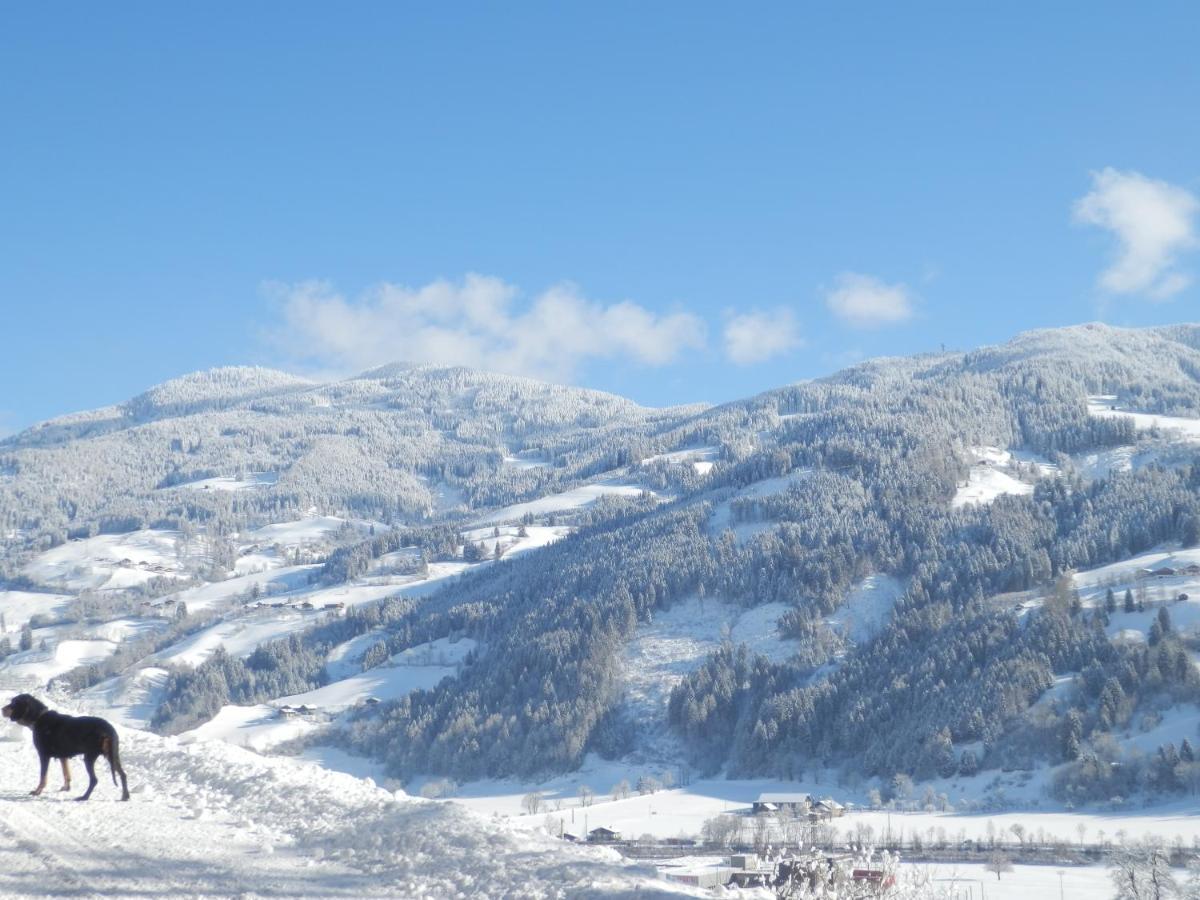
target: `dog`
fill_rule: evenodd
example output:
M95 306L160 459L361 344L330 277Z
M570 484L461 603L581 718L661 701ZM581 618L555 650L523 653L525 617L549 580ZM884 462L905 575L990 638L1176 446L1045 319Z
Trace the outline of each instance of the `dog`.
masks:
M31 794L37 797L45 790L51 758L61 762L64 783L61 790L70 791L70 776L68 759L82 754L89 779L88 789L76 800L87 802L98 782L95 772L95 760L102 757L108 761L115 786L119 775L123 802L130 799L126 776L119 759L119 740L115 728L104 719L95 717L77 717L56 712L29 694L21 694L14 697L0 712L4 717L32 730L34 746L40 759L40 781Z

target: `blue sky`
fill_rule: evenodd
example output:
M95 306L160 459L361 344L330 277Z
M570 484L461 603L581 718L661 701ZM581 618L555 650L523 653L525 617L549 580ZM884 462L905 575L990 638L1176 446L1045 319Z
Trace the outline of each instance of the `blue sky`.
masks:
M0 353L0 430L126 398L172 375L219 365L257 363L330 376L396 357L470 363L615 390L647 404L724 400L834 370L860 357L1001 342L1020 330L1096 320L1128 325L1198 320L1196 195L1200 195L1200 61L1196 4L620 4L24 4L0 12L0 290L5 336Z

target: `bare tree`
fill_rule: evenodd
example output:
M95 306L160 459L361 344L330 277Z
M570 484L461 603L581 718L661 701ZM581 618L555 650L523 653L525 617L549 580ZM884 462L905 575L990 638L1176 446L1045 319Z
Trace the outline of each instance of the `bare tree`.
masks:
M997 876L999 881L1002 873L1012 871L1013 866L1008 856L998 851L992 853L989 857L985 867L987 871L994 872Z
M530 792L523 797L522 802L522 807L528 815L535 815L543 808L543 796L538 792Z

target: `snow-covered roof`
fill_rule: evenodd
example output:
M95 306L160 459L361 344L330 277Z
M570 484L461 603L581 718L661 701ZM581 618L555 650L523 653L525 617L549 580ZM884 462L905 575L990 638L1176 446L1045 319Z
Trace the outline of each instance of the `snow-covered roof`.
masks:
M775 804L808 803L811 799L809 794L798 792L793 793L785 792L770 792L760 794L756 802L760 804Z

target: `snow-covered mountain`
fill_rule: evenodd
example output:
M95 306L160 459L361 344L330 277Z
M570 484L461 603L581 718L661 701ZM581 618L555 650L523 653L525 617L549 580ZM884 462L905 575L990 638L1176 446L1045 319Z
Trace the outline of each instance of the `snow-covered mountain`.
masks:
M257 758L227 745L307 758L433 795L513 795L566 778L608 798L594 816L659 833L666 826L626 811L618 783L723 776L791 782L826 772L860 793L893 794L899 776L974 806L1037 802L1085 806L1124 798L1177 803L1200 773L1192 748L1200 719L1200 330L1195 326L1134 330L1092 325L1023 334L996 348L865 362L825 379L789 385L731 404L652 410L608 394L465 370L396 364L324 385L261 369L224 369L177 378L119 406L52 420L0 442L1 689L32 688L116 720L166 785L195 778L190 764L312 774L304 762ZM402 823L452 813L362 787ZM522 843L502 828L493 839L505 854ZM230 787L220 808L248 818ZM558 829L572 808L555 786ZM547 810L525 810L524 827L538 829ZM383 872L411 864L367 856Z

